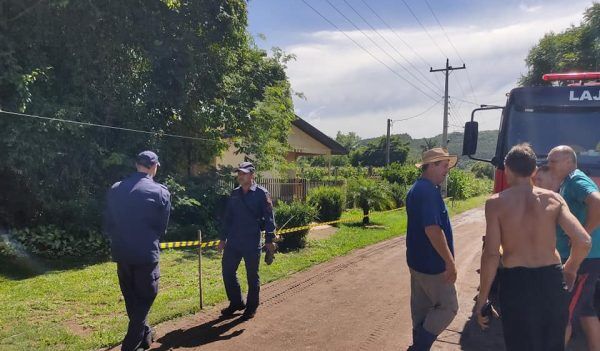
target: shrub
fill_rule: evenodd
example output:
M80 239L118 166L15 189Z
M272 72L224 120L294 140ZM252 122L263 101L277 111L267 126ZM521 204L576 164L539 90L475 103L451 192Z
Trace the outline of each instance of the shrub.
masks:
M340 187L323 186L312 189L309 193L306 201L318 210L318 216L317 220L321 222L336 220L340 218L345 206L346 198L345 190Z
M396 208L403 207L405 204L406 197L408 190L410 186L408 185L401 184L397 183L391 183L389 186L391 194L392 199L393 198L395 205Z
M325 167L308 167L306 168L302 168L300 174L301 177L308 180L314 181L318 181L322 180L329 175L329 170Z
M372 210L381 210L388 209L394 206L393 200L391 196L391 192L388 183L384 181L378 181L373 179L357 178L348 182L348 197L349 201L354 207L358 207L362 209L364 215L363 220L363 224L369 224L369 212Z
M9 241L8 235L6 234L0 234L0 258L3 257L7 257L11 258L16 256L17 255L17 251L13 242Z
M381 172L381 176L389 182L391 183L395 183L407 186L413 184L419 177L421 172L418 168L413 165L402 165L396 162L385 167Z
M225 184L219 181L219 175L215 173L206 173L201 176L190 178L181 182L171 177L166 178L165 185L168 187L171 194L171 214L169 227L163 241L174 241L197 240L197 231L202 230L203 240L209 240L217 238L224 208L231 189L228 189Z
M485 162L477 162L473 164L471 168L471 172L478 178L485 178L493 180L494 178L495 169L493 165L489 163Z
M278 229L282 229L305 226L311 223L316 218L317 212L316 208L311 205L296 201L287 204L282 202L275 208L275 218L278 225ZM300 249L306 247L306 236L308 232L308 228L297 232L282 234L279 243L279 250L283 252Z
M86 235L74 234L52 225L16 230L12 233L15 240L19 243L29 252L47 258L76 257L108 257L110 251L108 240L101 235L91 232Z
M453 198L455 200L463 200L472 197L488 193L491 191L492 183L490 179L480 179L475 177L472 173L458 169L454 169L450 171L448 179L448 196Z

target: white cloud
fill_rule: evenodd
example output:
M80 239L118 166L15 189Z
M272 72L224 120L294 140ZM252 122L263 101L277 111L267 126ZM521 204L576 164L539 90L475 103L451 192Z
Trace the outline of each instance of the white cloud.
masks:
M530 5L523 3L522 2L519 6L519 7L522 11L530 13L539 12L542 8L542 6L540 5Z
M297 112L302 111L301 116L329 135L335 135L338 130L345 132L353 131L364 137L384 135L387 118L398 119L417 114L431 105L433 101L399 78L350 41L343 33L332 31L322 31L313 33L305 33L300 42L289 46L285 50L296 55L298 60L289 63L288 74L294 89L305 94L308 100L295 99ZM493 19L476 18L459 26L446 26L446 31L465 60L478 103L503 104L506 99L505 95L526 71L524 60L529 49L548 31L561 31L570 25L579 23L585 4L570 7L568 14L562 9L521 4L522 17L499 16ZM350 31L346 33L411 82L418 85L430 95L438 97L443 89L442 73L429 73L429 67L404 46L394 33L388 30L378 31L419 69L421 73L438 86L437 93L431 91L419 83L377 48L358 31ZM396 124L394 131L398 133L407 132L415 137L431 136L441 133L441 120L442 110L441 105L422 117ZM399 28L395 31L435 68L443 67L445 58L424 32ZM456 70L450 76L450 95L466 100L474 101L465 70ZM458 66L462 64L453 50L445 40L442 32L431 26L428 30L434 38L442 38L437 42L451 58L451 65ZM469 116L473 105L454 101L458 111L454 111L450 124L462 124ZM404 60L372 31L363 30L399 61L404 64ZM498 124L498 117L482 123L483 129L496 129Z

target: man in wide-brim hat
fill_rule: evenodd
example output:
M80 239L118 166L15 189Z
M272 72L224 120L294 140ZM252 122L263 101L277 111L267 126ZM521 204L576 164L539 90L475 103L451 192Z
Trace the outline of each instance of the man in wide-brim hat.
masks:
M458 159L457 155L450 155L446 149L442 148L434 148L424 152L422 155L422 162L414 165L419 168L423 168L424 165L432 163L439 163L440 161L449 160L449 169L450 169L456 166Z
M407 258L411 279L411 312L413 327L413 343L408 350L429 350L439 334L453 321L458 309L458 304L455 283L457 275L454 258L453 235L448 213L440 191L440 185L445 179L450 169L457 164L457 155L450 155L446 149L434 148L423 153L421 162L416 164L422 171L422 175L413 185L407 194L406 207L408 221L406 241L407 251Z

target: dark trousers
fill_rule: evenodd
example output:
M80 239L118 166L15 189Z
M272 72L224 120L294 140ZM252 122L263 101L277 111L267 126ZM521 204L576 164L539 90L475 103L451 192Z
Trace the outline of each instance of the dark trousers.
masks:
M514 267L499 269L499 295L505 343L507 351L562 351L565 347L565 333L568 317L568 302L569 296L560 264L537 268Z
M129 319L128 331L122 342L122 351L136 350L144 341L148 344L150 336L150 328L147 322L147 318L149 311L158 292L158 284L160 275L158 262L147 264L137 264L117 263L117 271L121 290L124 298Z
M222 261L222 271L223 279L227 296L231 304L235 305L239 305L243 304L241 290L236 272L243 257L246 269L248 286L248 292L246 304L247 310L254 311L258 308L259 302L260 282L258 273L260 258L260 249L256 248L242 249L227 245L224 250Z

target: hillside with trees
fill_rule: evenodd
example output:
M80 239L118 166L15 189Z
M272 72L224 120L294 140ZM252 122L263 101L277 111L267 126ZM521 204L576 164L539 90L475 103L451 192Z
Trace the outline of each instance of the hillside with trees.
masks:
M423 151L434 147L439 147L442 139L441 134L430 138L419 138L413 139L409 134L401 134L397 135L393 135L393 139L398 139L403 141L409 148L409 152L407 158L411 160L416 160L420 158ZM498 134L498 130L492 131L480 131L479 135L477 156L486 159L491 159L495 153ZM474 162L467 157L462 155L463 133L458 132L448 134L448 145L449 153L460 155L460 160L459 167L465 168ZM385 136L375 138L360 140L361 145L373 144L383 140L385 149Z

